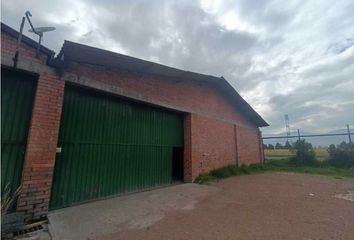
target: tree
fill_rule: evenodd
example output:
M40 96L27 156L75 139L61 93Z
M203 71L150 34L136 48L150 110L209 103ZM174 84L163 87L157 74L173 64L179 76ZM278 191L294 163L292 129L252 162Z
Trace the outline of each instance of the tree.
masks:
M354 144L347 143L343 141L343 142L338 145L338 147L337 147L333 144L330 145L328 150L330 157L328 163L333 166L347 168L354 167Z
M283 147L278 141L275 146L276 149L282 149Z
M270 144L268 144L268 149L274 149L274 145Z
M291 147L291 145L289 141L287 139L285 146L286 149L290 149Z
M331 151L332 153L335 152L336 148L337 147L333 144L330 144L328 149L327 150L330 155Z
M267 144L263 144L263 149L267 149L268 148Z
M297 142L293 144L293 148L289 151L295 152L295 155L289 159L289 163L296 165L316 166L318 163L316 159L315 153L313 149L312 144L307 142L305 139L301 139L303 140L297 140Z

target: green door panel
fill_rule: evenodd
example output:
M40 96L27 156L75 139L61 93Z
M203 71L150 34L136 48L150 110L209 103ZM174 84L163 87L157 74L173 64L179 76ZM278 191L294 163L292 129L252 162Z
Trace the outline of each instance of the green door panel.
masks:
M8 197L12 197L17 188L20 186L23 167L24 156L28 132L31 116L36 86L36 82L33 76L11 71L6 69L2 69L1 76L1 184L2 198L7 194ZM15 201L10 210L12 212L15 208Z
M55 209L86 201L105 197L125 192L129 192L172 183L172 154L173 147L183 146L183 120L182 115L160 109L131 102L115 97L106 95L72 86L68 86L65 90L63 109L59 137L59 144L62 152L57 154L50 205L51 209Z

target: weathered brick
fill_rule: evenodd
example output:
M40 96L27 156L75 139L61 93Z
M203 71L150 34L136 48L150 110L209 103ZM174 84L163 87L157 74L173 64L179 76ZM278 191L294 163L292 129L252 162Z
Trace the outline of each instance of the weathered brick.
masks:
M31 218L35 218L44 214L46 212L41 209L38 215L38 209L31 205L45 202L49 202L52 178L54 169L55 161L56 147L58 136L58 131L60 123L60 116L63 96L64 82L59 80L59 76L53 76L46 74L41 74L38 80L37 89L34 104L31 123L28 136L27 145L23 169L23 176L26 176L22 183L23 187L22 192L18 199L17 211L23 212ZM55 108L48 107L48 101L56 106ZM49 88L44 86L49 86L55 90L45 91ZM25 201L27 205L24 205ZM32 207L26 207L28 205Z

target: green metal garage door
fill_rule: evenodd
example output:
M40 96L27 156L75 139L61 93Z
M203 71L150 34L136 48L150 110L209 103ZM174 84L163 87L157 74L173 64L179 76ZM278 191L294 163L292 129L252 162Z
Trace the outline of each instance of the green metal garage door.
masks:
M120 99L91 91L69 86L65 91L59 138L59 145L62 151L57 154L50 206L53 209L65 207L73 204L103 197L171 183L172 179L172 161L173 147L183 147L183 121L181 116L173 112L169 112Z
M2 69L1 76L1 184L2 198L7 192L8 196L12 196L21 183L24 155L26 146L27 137L30 121L33 105L34 95L36 87L36 82L32 76L10 71L6 69ZM13 204L11 210L15 210L15 204Z

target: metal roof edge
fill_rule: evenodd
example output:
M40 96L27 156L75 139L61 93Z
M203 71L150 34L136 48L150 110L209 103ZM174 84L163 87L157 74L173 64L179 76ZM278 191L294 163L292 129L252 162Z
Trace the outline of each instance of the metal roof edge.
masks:
M244 111L248 111L252 121L256 122L256 123L258 127L265 127L270 125L259 115L245 99L239 94L236 90L224 77L220 77L223 81L224 82L228 85L228 89L229 89L233 92L232 94L236 96L245 109L244 110ZM254 120L257 119L257 121Z
M127 60L139 62L148 65L147 67L155 66L160 67L167 69L181 72L181 74L185 75L191 74L198 75L200 79L205 78L214 78L214 80L218 80L221 78L212 75L204 74L180 69L166 65L135 57L103 49L79 43L68 40L64 40L64 43L58 55L57 54L57 58L61 58L65 53L65 49L68 47L79 47L95 51L98 51L99 53L109 55L113 57L119 57L123 58ZM138 68L136 72L139 72ZM143 70L145 73L144 69Z

